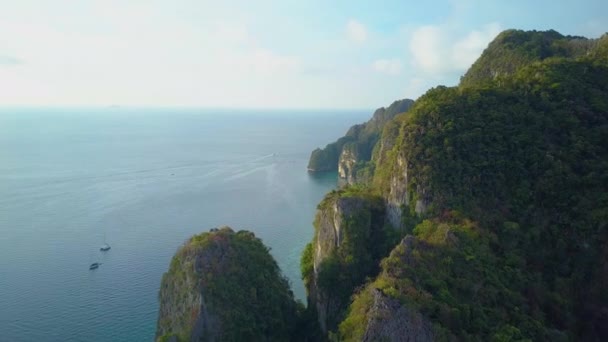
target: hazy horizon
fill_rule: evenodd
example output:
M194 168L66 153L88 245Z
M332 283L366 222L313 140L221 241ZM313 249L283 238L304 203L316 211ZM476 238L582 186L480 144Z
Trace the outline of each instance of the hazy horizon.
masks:
M28 105L24 104L10 105L0 105L0 111L14 109L58 109L63 110L96 109L131 109L152 110L156 109L161 110L169 109L182 110L224 111L285 111L296 112L300 111L305 112L330 111L348 112L357 111L373 111L381 107L388 107L392 102L374 108L356 107L351 108L347 107L334 108L330 107L274 107L270 106L266 107L211 107L203 106L157 105L122 105L118 104L100 105Z
M603 17L608 11L608 2L595 0L579 1L515 1L507 3L476 0L439 0L413 4L392 0L380 4L367 1L337 1L330 4L316 0L307 2L266 0L253 3L241 0L223 2L211 1L93 1L85 2L25 0L17 2L5 2L0 17L3 27L0 38L0 106L44 106L63 107L84 106L189 107L266 109L356 109L386 106L396 99L416 98L435 85L454 85L494 37L504 29L544 30L553 29L565 35L578 35L595 38L608 31L608 24Z

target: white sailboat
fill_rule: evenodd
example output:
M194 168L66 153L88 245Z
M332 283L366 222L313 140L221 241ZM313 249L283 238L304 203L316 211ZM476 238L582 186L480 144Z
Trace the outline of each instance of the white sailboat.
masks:
M106 241L105 232L104 235L104 244L100 247L100 251L108 251L112 248L111 247Z

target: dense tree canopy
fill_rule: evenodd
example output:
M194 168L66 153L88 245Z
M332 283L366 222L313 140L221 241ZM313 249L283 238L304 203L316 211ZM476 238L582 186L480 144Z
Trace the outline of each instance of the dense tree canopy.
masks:
M377 288L406 305L417 309L434 322L434 329L440 339L489 340L605 340L608 336L608 295L606 291L608 258L608 119L608 69L604 37L598 42L583 44L589 53L577 58L552 57L526 63L511 73L491 77L476 83L466 82L460 87L436 87L421 97L407 115L398 119L400 130L386 159L377 166L375 183L384 194L390 186L388 177L398 171L395 161L398 155L407 160L410 195L415 200L421 188L432 204L424 215L427 219L411 229L416 243L398 246L382 264L382 274L357 296L340 328L341 337L346 340L358 340L363 332L358 326L369 320L370 288ZM533 56L549 57L563 42L569 49L574 41L587 42L578 38L566 38L552 31L540 33L505 32L488 48L520 50ZM561 53L578 57L582 53ZM477 63L484 64L486 54Z

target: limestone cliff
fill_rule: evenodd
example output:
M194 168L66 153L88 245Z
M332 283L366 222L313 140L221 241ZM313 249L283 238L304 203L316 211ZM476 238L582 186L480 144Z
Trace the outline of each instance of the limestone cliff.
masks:
M398 283L402 277L413 275L411 270L416 267L425 266L421 264L420 255L426 254L433 255L437 252L434 246L411 235L407 235L392 251L382 264L383 268L377 279L368 285L356 295L349 309L349 313L345 320L340 324L340 341L419 341L424 342L437 340L436 332L430 319L417 309L421 306L415 301L403 301L403 296L398 295L404 285L410 287L408 291L417 291L418 279L402 283ZM457 244L457 239L452 231L446 229L440 239L442 244ZM420 292L422 298L428 294Z
M386 238L383 226L384 218L384 207L381 199L357 190L348 188L345 190L335 191L327 195L319 207L315 221L315 237L308 247L309 255L303 257L302 263L308 296L308 305L316 310L320 327L323 332L334 330L344 314L351 294L355 287L361 284L365 278L375 272L380 255L385 253Z
M405 227L404 216L415 217L420 217L424 215L432 201L431 195L427 189L430 188L426 180L418 178L416 184L412 184L411 179L412 176L416 177L416 173L412 175L412 166L416 166L413 162L408 162L401 146L393 146L394 142L387 140L386 144L392 146L391 151L377 161L377 167L379 171L374 180L374 184L381 190L386 203L386 216L387 220L393 227L399 229L404 228L411 230L412 226Z
M296 305L287 281L281 274L277 265L262 242L251 233L244 231L234 232L228 226L192 237L179 249L172 260L169 270L163 277L159 295L160 306L156 336L158 341L215 341L238 340L282 341L290 340L297 320Z
M372 292L372 302L367 317L367 323L362 341L366 342L379 341L402 342L428 342L435 341L435 337L432 328L432 323L418 312L416 310L408 308L397 300L386 295L379 289L374 288L367 290Z
M323 229L308 248L310 257L309 303L318 310L324 330L344 341L381 340L503 340L563 341L568 340L608 340L608 297L603 295L606 282L608 200L606 187L608 120L608 35L596 40L562 35L554 31L545 32L508 30L499 35L456 87L437 86L421 96L406 114L398 115L385 124L370 157L373 179L369 191L380 195L386 211L384 217L400 233L410 234L382 260L379 275L358 288L346 311L330 301L350 274L345 251L345 221L352 225L366 221L358 218L334 220L340 195L321 204L317 229ZM347 183L358 183L359 164L366 156L352 138L340 145L337 170ZM330 322L328 305L336 318L346 312L337 333ZM363 135L364 129L360 124L348 131L351 137ZM371 248L361 241L354 250L365 251Z
M341 170L340 177L350 184L356 181L358 170L364 170L363 173L370 171L365 168L366 164L360 162L369 162L372 158L373 150L377 142L385 124L394 118L398 114L406 112L413 104L413 100L406 99L393 102L387 109L383 107L378 109L373 113L372 118L365 123L352 126L345 135L334 142L329 144L323 149L317 148L311 154L308 166L308 170L312 172L332 171ZM364 175L361 179L372 179ZM353 166L358 163L358 168Z
M356 144L350 143L349 144L345 144L340 155L338 166L338 175L341 179L345 180L347 184L355 184L355 167L358 160L358 153Z
M387 220L395 227L401 227L402 223L402 213L409 204L409 198L407 182L408 182L408 173L407 162L402 156L398 156L395 162L396 164L393 171L390 176L390 185L388 193L386 197L387 207Z

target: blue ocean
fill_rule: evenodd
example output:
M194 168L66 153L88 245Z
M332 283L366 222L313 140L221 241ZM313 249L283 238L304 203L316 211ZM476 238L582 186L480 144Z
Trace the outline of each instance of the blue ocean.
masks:
M371 111L324 111L155 109L107 108L0 109L0 341L152 341L155 333L158 305L157 296L162 274L167 270L173 254L189 236L223 225L252 231L268 245L284 273L290 280L297 298L304 299L304 290L299 275L300 252L313 235L312 223L317 204L325 193L336 187L337 174L310 175L305 171L310 152L344 134L350 125L368 120ZM106 241L113 249L104 253L98 249ZM89 264L101 261L100 269L89 271Z

